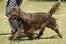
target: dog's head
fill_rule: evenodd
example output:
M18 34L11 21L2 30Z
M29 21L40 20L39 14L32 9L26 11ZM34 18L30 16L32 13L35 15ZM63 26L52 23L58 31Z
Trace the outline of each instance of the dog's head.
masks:
M11 8L8 12L9 15L11 15L11 17L16 18L20 17L19 16L21 11L20 7L16 7L18 6Z

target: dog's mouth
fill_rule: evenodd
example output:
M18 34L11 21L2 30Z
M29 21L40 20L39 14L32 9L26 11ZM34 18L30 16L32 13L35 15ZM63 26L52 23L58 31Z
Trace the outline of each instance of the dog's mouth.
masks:
M10 15L9 14L8 19L15 19L17 17L14 15Z

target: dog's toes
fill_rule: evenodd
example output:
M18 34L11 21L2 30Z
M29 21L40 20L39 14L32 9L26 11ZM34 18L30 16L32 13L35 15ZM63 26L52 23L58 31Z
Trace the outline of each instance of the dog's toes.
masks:
M13 40L21 40L21 38L19 37L14 37Z
M13 37L12 36L8 38L10 39L7 40L13 40Z
M18 38L14 39L12 40L21 40Z
M62 35L57 35L61 38L62 38Z
M35 39L40 39L40 37L36 36Z
M62 38L62 34L57 35L61 38Z
M28 38L31 40L32 40L36 39L33 37Z

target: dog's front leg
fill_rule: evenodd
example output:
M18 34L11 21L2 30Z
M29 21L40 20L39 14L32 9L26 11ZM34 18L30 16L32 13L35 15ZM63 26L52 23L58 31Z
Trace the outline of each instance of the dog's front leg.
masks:
M15 40L19 40L20 39L23 34L24 36L24 32L23 25L21 22L21 20L18 25L18 30L15 34L13 38Z
M34 38L33 35L34 29L29 29L26 33L27 37L31 40L35 39Z

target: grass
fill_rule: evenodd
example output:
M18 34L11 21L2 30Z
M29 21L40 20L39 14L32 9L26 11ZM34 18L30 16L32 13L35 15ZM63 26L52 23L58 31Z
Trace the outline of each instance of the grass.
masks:
M42 39L36 40L29 40L25 39L27 40L15 41L9 41L8 38L10 35L10 31L11 31L8 21L8 19L5 15L5 6L6 2L4 1L2 2L0 2L0 44L66 44L66 5L65 7L66 3L66 2L62 2L60 6L60 10L56 12L53 16L54 17L59 20L57 20L58 27L63 36L63 38L62 39L57 36L54 36L57 34L55 32L48 28L47 27L42 37ZM34 1L24 0L21 6L22 10L26 12L48 12L52 6L52 5L56 3L56 2L40 1Z

